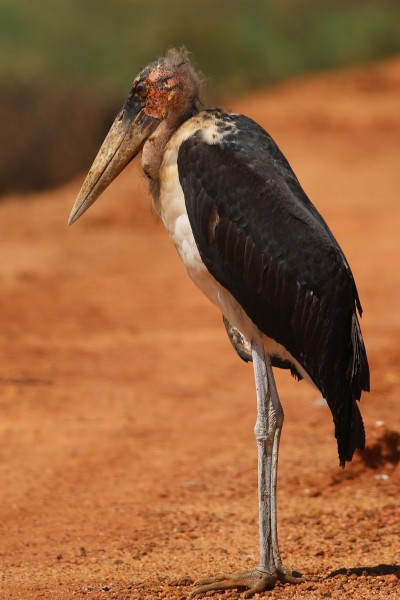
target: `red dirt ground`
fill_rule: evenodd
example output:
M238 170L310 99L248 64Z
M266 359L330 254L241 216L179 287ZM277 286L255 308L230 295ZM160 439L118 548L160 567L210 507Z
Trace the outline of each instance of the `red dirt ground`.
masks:
M256 449L253 434L255 399L252 368L237 359L226 337L219 314L190 282L167 235L150 210L145 183L131 165L82 220L69 229L66 221L80 182L38 196L5 198L0 205L1 249L0 445L1 599L115 599L188 598L191 580L209 574L252 567L257 561ZM338 463L330 413L315 390L280 371L276 376L286 416L281 448L279 494L280 541L285 562L304 573L309 581L296 587L279 585L267 595L272 599L344 597L389 599L400 597L399 511L399 475L400 245L400 63L399 59L360 70L305 78L258 93L233 105L262 123L278 141L308 193L331 226L352 265L365 312L362 323L372 374L372 392L361 403L368 439L368 451L342 471ZM227 592L225 598L239 598L239 592Z

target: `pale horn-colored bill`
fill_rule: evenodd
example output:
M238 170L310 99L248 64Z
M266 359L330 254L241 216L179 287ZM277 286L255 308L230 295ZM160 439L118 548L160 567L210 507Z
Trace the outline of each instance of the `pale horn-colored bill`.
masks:
M145 141L159 124L158 120L144 113L141 106L129 109L127 102L114 121L91 167L75 202L67 224L72 224L87 210L133 158L137 155Z

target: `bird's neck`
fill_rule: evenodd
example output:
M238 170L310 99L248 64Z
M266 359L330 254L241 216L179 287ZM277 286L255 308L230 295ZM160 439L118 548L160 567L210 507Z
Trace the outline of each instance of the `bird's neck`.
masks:
M144 173L150 182L150 191L153 197L155 204L157 204L159 192L159 175L161 166L163 159L165 148L175 131L187 120L199 112L197 108L193 106L183 116L181 115L176 118L164 119L145 143L142 150L141 165Z
M162 162L165 147L176 129L177 128L172 126L166 121L162 121L153 134L148 138L143 147L141 161L142 168L147 178L154 183L158 183L159 177L159 173Z

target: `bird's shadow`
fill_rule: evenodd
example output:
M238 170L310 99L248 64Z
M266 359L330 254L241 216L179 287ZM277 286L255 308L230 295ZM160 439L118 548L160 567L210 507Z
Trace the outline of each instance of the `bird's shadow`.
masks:
M359 576L363 575L372 576L370 577L377 576L396 574L400 571L400 565L392 564L393 565L383 564L378 564L380 565L366 567L366 566L357 567L349 568L344 568L337 569L331 572L327 577L334 577L338 575L349 575L354 574Z

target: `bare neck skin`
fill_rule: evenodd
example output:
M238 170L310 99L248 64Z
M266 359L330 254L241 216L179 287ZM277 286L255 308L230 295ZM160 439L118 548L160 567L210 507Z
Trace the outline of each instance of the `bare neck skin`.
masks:
M143 147L141 159L141 165L144 173L150 184L150 192L153 198L154 205L157 211L159 192L159 174L164 154L165 148L173 134L180 126L184 122L199 112L197 108L193 105L188 108L184 117L172 114L170 117L161 122L153 134L148 138Z
M158 199L159 183L159 173L165 148L169 140L177 127L174 127L166 121L162 121L153 134L148 138L143 147L141 159L141 165L144 173L150 182L150 190L154 200Z

